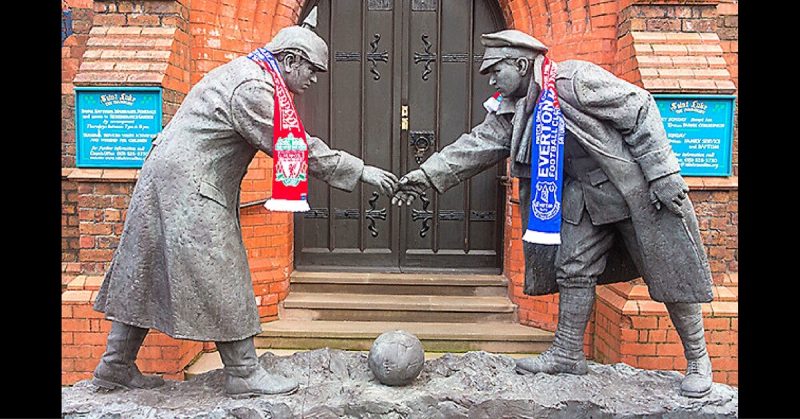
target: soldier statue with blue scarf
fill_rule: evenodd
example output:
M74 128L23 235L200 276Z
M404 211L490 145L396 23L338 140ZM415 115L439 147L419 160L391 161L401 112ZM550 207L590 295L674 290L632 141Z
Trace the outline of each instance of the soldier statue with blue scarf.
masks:
M525 256L525 294L532 295L559 293L559 318L553 346L537 357L517 360L518 373L557 373L586 374L588 370L583 348L583 338L595 298L595 285L643 278L653 299L664 303L683 343L688 369L680 387L683 395L699 398L711 392L712 370L706 347L700 303L712 301L711 275L687 186L679 173L679 164L669 144L656 103L650 93L619 78L593 63L577 60L555 63L546 58L547 47L535 38L516 29L483 35L481 41L486 48L480 72L490 76L489 84L498 90L501 100L487 100L487 114L484 121L401 178L393 203L410 205L416 196L433 187L439 194L511 156L511 175L520 179L520 199L523 225L528 227L522 240Z

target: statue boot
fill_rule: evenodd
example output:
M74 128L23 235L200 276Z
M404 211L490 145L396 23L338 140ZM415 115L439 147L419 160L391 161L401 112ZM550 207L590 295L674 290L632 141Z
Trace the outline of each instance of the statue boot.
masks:
M682 341L685 356L687 360L687 372L681 383L681 394L687 397L700 398L710 393L712 384L712 368L706 345L701 305L697 303L665 303L670 316Z
M146 389L158 387L165 383L162 377L156 376L146 376L141 373L135 363L139 349L149 330L147 329L125 324L117 321L112 321L112 327L107 339L107 348L93 374L93 385L106 390L113 390L118 388L131 389Z
M254 338L250 337L242 340L229 342L215 342L224 365L225 379L224 387L227 395L234 398L243 398L262 395L273 395L290 394L296 391L299 385L295 380L277 375L268 373L259 363L254 344Z
M588 366L583 349L584 333L591 314L595 297L594 287L584 288L562 287L560 288L559 307L559 317L554 339L552 346L537 357L522 358L516 361L516 372L520 374L527 374L541 372L550 374L563 373L583 375L588 373Z

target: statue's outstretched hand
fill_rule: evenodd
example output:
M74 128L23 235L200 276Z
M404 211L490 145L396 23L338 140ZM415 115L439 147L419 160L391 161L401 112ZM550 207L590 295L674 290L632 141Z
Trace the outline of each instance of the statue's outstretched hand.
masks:
M679 173L674 173L654 180L649 184L650 196L651 201L659 211L662 204L672 212L679 216L683 217L681 210L681 206L686 198L689 188Z
M365 165L361 177L361 181L374 186L383 194L389 196L393 196L397 188L398 179L394 174L374 166Z
M416 169L401 177L398 186L399 190L392 199L392 205L396 204L401 207L404 203L409 206L412 204L414 199L433 186L425 173L420 169Z

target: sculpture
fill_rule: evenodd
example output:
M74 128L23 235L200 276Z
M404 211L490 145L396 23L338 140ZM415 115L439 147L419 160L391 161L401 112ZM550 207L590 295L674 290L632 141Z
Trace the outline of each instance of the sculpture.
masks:
M552 347L538 357L517 360L518 373L588 373L583 347L583 337L595 298L595 285L643 277L654 300L664 302L682 341L688 365L686 375L681 384L682 395L699 398L709 393L712 382L711 365L705 342L701 305L712 300L710 271L686 185L680 175L678 162L669 145L654 98L646 91L619 78L593 63L571 60L555 63L546 58L547 47L534 37L515 29L482 35L481 41L486 49L479 72L490 75L489 83L500 92L500 101L487 101L488 113L484 121L401 178L393 203L410 205L417 196L432 187L440 193L511 156L511 175L519 178L523 225L529 227L524 245L526 269L525 292L531 296L560 292L558 325ZM532 202L532 177L537 179ZM528 220L531 211L537 219Z
M153 142L153 147L146 158L134 189L122 235L94 306L113 322L105 352L94 373L94 383L101 388L153 388L165 383L160 377L142 376L134 362L149 328L155 328L174 338L215 342L224 364L226 393L234 397L293 393L299 387L295 380L266 372L258 363L252 337L262 331L239 222L240 185L249 164L259 150L273 155L273 111L294 105L290 103L274 103L275 79L253 57L258 51L263 55L273 55L288 90L300 95L316 81L316 71L327 71L328 49L324 40L305 27L292 26L283 29L262 49L212 70L192 88L173 118ZM393 194L397 179L393 174L365 164L362 160L340 150L332 150L321 140L306 133L309 173L337 188L352 192L359 180L376 187L385 194Z

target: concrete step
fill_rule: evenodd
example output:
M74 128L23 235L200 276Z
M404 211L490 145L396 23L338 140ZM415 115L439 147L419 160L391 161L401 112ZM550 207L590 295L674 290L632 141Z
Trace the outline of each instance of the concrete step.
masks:
M212 352L204 353L197 358L194 362L185 369L185 379L187 380L201 374L217 369L224 368L217 350ZM307 349L265 349L257 348L257 354L260 355L266 352L270 352L278 356L288 356L298 352L303 352ZM539 353L505 353L509 356L515 359L532 356L538 356ZM435 359L446 354L445 352L425 352L425 360ZM463 354L455 353L456 357ZM366 353L369 351L357 351Z
M480 350L502 353L540 353L551 345L554 333L509 322L490 322L476 323L377 321L349 321L295 320L283 319L262 324L262 332L256 338L256 347L261 348L278 349L297 348L310 349L326 347L349 350L369 350L375 338L385 331L400 329L410 332L418 337L426 351L441 352L462 352Z
M434 295L463 296L507 296L508 290L508 281L503 275L476 275L368 273L334 272L304 272L294 271L291 276L291 292L345 293L358 294Z
M478 322L513 321L515 307L507 297L487 296L400 295L326 293L291 292L284 302L283 311L280 317L284 319L303 320L391 321L442 322Z

